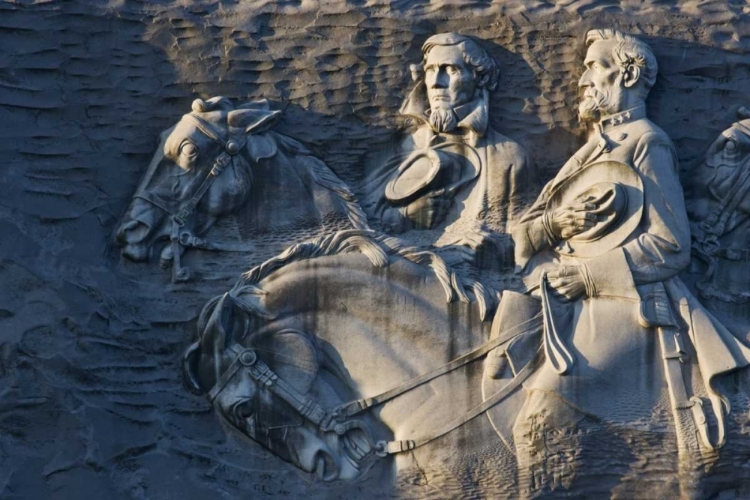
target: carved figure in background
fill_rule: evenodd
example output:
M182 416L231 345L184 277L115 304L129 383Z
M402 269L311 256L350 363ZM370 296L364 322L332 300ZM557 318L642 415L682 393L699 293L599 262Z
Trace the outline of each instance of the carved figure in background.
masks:
M750 110L744 107L739 110L742 119L723 132L710 146L702 163L690 172L687 193L687 206L692 226L693 248L696 266L701 275L696 284L702 301L728 328L738 335L750 335L750 318L747 313L747 305L750 301L750 198Z
M180 265L180 256L186 248L251 252L251 246L223 241L209 241L204 235L221 218L238 212L255 233L292 231L296 232L325 223L331 229L367 227L366 219L349 188L322 162L296 140L272 130L282 113L270 109L267 101L255 101L235 107L227 98L215 97L206 101L197 98L189 112L173 127L163 133L161 143L116 233L123 257L136 261L146 261L154 244L160 241L171 242L161 250L161 264L173 266L173 280L182 281L188 278L188 270Z
M629 422L650 418L664 390L668 390L676 425L681 472L688 472L700 458L710 457L724 442L724 422L727 405L714 384L717 375L748 365L750 348L729 332L696 301L676 275L690 262L690 232L672 143L667 135L646 118L644 101L657 76L657 63L649 46L635 38L612 30L591 30L586 37L588 48L579 85L584 95L578 111L582 119L593 123L594 131L588 142L566 163L513 230L517 264L525 267L526 281L540 299L539 307L544 315L544 328L539 331L546 359L540 369L524 384L528 395L513 428L522 485L527 491L544 491L574 480L578 453L601 425L616 425L626 429ZM502 363L504 351L496 350L488 359L488 376L498 377ZM704 412L709 400L718 428L710 433ZM696 494L687 483L684 495Z
M452 243L466 245L475 249L489 239L491 233L505 232L508 221L519 215L537 191L537 174L524 149L517 143L489 127L489 96L498 84L499 69L497 64L481 46L471 38L453 32L431 36L422 46L423 62L412 66L412 75L418 82L399 112L417 122L417 128L401 145L399 153L371 175L367 184L368 202L388 232L400 233L412 229L441 229L445 233L436 243L440 245Z

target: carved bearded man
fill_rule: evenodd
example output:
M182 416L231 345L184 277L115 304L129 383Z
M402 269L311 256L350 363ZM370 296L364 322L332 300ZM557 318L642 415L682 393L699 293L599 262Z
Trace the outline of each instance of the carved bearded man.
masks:
M401 113L417 123L417 127L402 143L397 154L369 177L367 202L388 232L399 233L411 230L432 230L437 233L432 242L440 246L451 243L463 244L475 249L493 234L506 232L508 221L517 219L538 191L537 175L524 150L519 144L489 127L489 93L497 87L499 70L496 62L473 39L453 33L433 35L422 45L423 63L412 67L412 73L418 83L402 106Z
M591 30L586 37L588 48L579 85L583 95L578 114L595 128L588 142L571 157L512 231L517 264L525 267L526 280L544 315L540 340L545 357L539 369L523 383L527 395L513 428L522 486L529 491L542 491L570 485L583 458L600 451L597 466L603 466L619 446L593 438L597 429L615 434L635 422L649 422L664 401L671 401L682 469L694 458L712 454L724 441L723 424L728 405L714 385L714 376L749 364L750 349L727 331L692 297L676 274L690 263L690 234L673 145L667 134L646 118L645 99L657 76L657 63L649 47L637 39L612 30ZM519 366L510 349L494 351L488 360L488 372L498 368L492 361L506 357L514 368ZM510 313L499 324L518 322L508 305L499 312ZM717 429L709 429L705 416L716 423Z

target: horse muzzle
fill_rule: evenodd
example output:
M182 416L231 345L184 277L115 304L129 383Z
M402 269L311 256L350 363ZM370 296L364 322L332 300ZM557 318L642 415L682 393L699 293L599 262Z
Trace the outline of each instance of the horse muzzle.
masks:
M121 256L135 262L142 262L148 259L150 247L149 238L152 232L151 228L147 223L140 221L131 219L120 226L116 233L116 241L121 247Z

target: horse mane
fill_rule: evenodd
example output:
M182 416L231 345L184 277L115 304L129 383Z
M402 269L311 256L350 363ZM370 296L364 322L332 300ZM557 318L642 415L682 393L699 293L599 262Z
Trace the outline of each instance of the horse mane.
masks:
M365 214L355 196L347 184L340 180L336 174L322 161L316 157L303 145L298 141L290 137L275 131L269 133L276 139L278 146L286 152L296 155L305 155L309 160L306 165L311 176L316 183L322 187L331 191L340 199L342 207L354 229L370 230Z
M291 155L305 157L305 164L311 177L316 184L330 191L340 200L341 208L346 214L353 228L365 230L369 228L366 216L349 186L345 183L321 160L313 156L309 149L296 140L281 133L269 129L278 119L268 122L260 122L265 124L259 129L262 133L266 133L276 144L278 148ZM217 96L207 100L197 99L192 104L192 113L202 113L219 110L227 112L244 109L255 109L262 111L270 112L270 103L265 99L247 102L235 107L229 98ZM231 116L228 114L226 126L231 125ZM247 135L253 135L256 131L251 129Z
M391 256L400 257L421 266L425 266L432 271L442 286L448 303L459 301L467 304L474 301L478 304L481 320L486 320L497 305L497 294L475 281L465 281L437 254L428 250L405 246L398 240L370 230L353 230L340 231L291 246L281 253L244 273L228 293L210 300L204 308L200 318L206 318L223 296L229 296L236 305L250 315L269 319L273 315L255 300L244 300L245 296L258 296L266 293L260 286L260 282L272 273L293 263L316 258L355 252L365 255L375 267L383 268L389 266ZM205 322L201 319L199 325Z

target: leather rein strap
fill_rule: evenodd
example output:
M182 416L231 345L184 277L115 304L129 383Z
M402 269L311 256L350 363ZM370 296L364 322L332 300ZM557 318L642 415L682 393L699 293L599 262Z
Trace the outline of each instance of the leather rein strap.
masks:
M351 426L348 420L353 416L398 397L440 376L448 373L485 355L490 351L526 332L539 316L537 316L511 329L503 335L489 341L437 369L417 377L379 395L344 404L329 412L315 401L302 394L278 376L262 361L258 359L254 350L236 343L227 348L236 356L229 367L223 372L207 395L208 400L213 403L228 384L244 367L252 378L295 408L300 415L324 431L333 431L342 436ZM480 415L504 399L522 384L538 365L544 350L540 347L533 359L517 372L508 384L477 406L427 436L413 440L389 441L378 441L375 445L375 453L380 456L405 452L426 444L452 431Z
M376 445L376 453L382 456L405 452L424 445L451 432L480 415L484 413L507 397L519 387L533 372L543 358L543 348L540 347L533 358L520 369L508 384L481 403L473 408L463 415L453 420L429 435L413 440L389 441L379 441Z
M490 351L511 340L526 331L526 327L537 318L533 318L518 325L503 335L489 341L475 349L436 369L408 381L390 390L373 397L360 399L337 407L335 413L344 417L349 417L360 413L371 407L383 404L419 386L469 363L485 355Z

